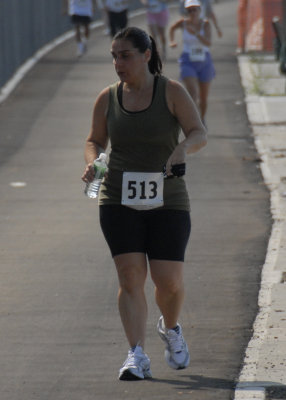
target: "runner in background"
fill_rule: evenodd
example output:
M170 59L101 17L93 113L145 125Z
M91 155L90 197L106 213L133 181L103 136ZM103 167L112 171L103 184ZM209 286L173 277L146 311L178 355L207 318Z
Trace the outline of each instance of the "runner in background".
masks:
M89 38L90 32L89 26L93 16L96 3L95 4L95 0L63 0L63 14L69 14L75 30L75 36L77 44L77 56L80 57L86 52L87 48L87 42ZM81 30L83 29L83 35Z
M200 109L202 119L205 125L205 117L207 109L208 95L211 82L215 75L215 71L209 49L211 45L211 30L209 21L201 19L201 4L199 0L185 0L185 7L187 12L187 16L179 19L171 26L169 33L170 37L170 47L176 47L177 43L175 40L175 31L181 28L183 39L183 50L179 59L180 69L180 78L184 83L188 91Z
M146 14L147 18L147 22L149 30L152 36L155 40L161 56L163 62L166 60L166 45L167 41L166 36L166 29L169 19L169 12L166 0L141 0L142 4L147 8Z
M105 8L108 16L110 35L112 39L114 36L118 31L123 29L127 27L128 21L128 16L129 0L103 0Z
M103 32L105 35L109 35L110 34L109 23L108 14L106 9L104 5L104 1L102 0L96 0L97 7L100 11L102 20L104 25L104 30Z

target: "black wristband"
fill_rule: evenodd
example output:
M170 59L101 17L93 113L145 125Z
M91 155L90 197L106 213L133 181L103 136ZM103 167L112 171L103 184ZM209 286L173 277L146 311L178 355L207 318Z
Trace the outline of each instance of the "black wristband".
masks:
M184 163L180 164L172 165L171 170L172 174L175 176L179 177L185 175L186 169L186 165L187 164Z

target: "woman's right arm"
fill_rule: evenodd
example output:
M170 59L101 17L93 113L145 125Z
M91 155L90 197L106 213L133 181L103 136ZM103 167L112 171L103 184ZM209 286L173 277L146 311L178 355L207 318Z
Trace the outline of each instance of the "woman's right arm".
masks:
M175 47L177 46L177 42L173 39L175 39L175 32L177 29L182 27L184 19L181 19L179 20L173 24L171 26L169 30L169 38L170 42L169 46L171 47Z
M105 151L108 143L107 122L107 114L109 98L109 88L106 88L100 93L95 102L93 112L91 129L86 141L84 154L86 163L87 164L83 175L82 180L86 182L92 181L94 177L94 171L93 164L94 160L98 158L99 154Z

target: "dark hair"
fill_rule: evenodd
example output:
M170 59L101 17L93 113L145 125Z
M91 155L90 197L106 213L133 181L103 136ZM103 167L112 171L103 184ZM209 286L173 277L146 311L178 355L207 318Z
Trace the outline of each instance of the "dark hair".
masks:
M140 53L144 53L147 49L151 49L151 57L148 64L149 70L153 75L160 75L162 70L162 62L156 46L155 40L150 36L143 30L139 28L135 27L129 27L120 31L114 36L113 40L122 39L130 41L132 43L133 47L138 49Z

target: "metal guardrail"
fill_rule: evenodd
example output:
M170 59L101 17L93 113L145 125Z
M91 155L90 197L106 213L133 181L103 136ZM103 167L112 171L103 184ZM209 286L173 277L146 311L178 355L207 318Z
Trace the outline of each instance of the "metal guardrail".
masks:
M277 62L278 61L279 61L279 65L280 71L282 74L286 75L286 39L284 36L282 26L279 17L274 17L272 20L272 25L275 33L274 44L274 50Z
M61 35L72 28L70 17L62 15L62 0L0 0L0 90L9 80L14 74L18 68L22 65L41 48ZM140 0L130 0L130 11L142 7ZM101 16L100 9L95 9L94 21L100 20Z
M68 18L62 15L61 0L12 0L1 0L0 13L0 87L8 81L19 67L39 49L46 44L62 34L72 27Z

